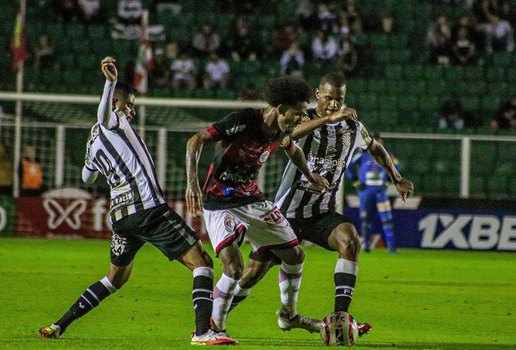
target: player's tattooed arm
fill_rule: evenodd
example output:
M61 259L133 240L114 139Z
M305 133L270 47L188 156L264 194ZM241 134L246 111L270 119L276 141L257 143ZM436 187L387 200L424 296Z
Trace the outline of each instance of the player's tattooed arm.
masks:
M214 138L207 130L203 130L196 134L189 139L186 146L186 161L187 185L185 194L187 210L190 213L195 216L199 215L202 211L202 194L198 178L198 164L204 144L216 142Z
M293 146L285 150L288 156L292 161L292 162L303 174L319 191L324 192L328 191L329 187L328 181L317 173L310 170L307 163L306 158L302 149L298 145L293 144Z

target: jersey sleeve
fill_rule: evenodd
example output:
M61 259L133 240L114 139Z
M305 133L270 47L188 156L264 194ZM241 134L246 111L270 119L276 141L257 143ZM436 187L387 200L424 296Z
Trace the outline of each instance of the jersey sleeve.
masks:
M232 112L223 119L208 126L207 131L213 136L216 141L223 140L231 141L239 134L248 128L248 120L242 112Z
M356 144L358 149L366 150L372 143L373 139L369 132L361 122L356 122L357 124L357 140Z
M106 80L106 81L100 103L97 112L97 120L99 124L107 129L113 130L119 127L119 113L114 112L112 109L112 103L116 82L111 82Z

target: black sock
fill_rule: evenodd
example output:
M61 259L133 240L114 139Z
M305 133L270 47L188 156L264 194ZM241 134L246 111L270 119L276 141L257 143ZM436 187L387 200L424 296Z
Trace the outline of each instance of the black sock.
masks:
M356 282L356 276L352 274L344 273L334 273L334 280L336 288L335 295L335 311L343 311L347 312L349 308L353 295Z
M61 335L65 331L68 326L75 320L85 315L95 307L99 305L101 301L116 291L116 288L112 286L106 276L105 278L95 283L85 290L83 294L79 298L61 318L55 324L61 327Z
M214 270L208 267L199 267L193 271L193 284L192 297L195 313L196 334L201 335L207 332L210 327L210 319L213 307L213 280Z

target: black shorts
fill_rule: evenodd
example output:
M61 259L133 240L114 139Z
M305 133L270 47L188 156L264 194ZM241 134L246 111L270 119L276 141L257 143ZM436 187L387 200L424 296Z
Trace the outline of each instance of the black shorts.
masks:
M328 250L334 250L329 247L328 239L333 230L342 223L348 223L350 222L344 215L333 212L323 214L316 217L305 219L288 219L289 222L300 242L304 240L309 241ZM251 259L264 262L265 261L274 260L278 264L278 259L271 251L266 251L259 254L255 252L251 252L249 256Z
M173 260L180 256L192 247L198 240L196 233L190 228L182 218L165 204L142 211L125 217L113 223L112 228L113 232L111 246L111 251L110 255L112 264L118 266L126 266L132 261L139 250L147 241L159 249L169 260Z

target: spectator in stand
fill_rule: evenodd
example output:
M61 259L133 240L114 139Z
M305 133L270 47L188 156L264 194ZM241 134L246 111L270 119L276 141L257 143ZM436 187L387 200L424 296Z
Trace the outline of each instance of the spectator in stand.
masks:
M475 62L476 58L476 48L474 43L468 36L468 32L466 27L460 27L457 32L457 36L452 45L452 50L454 62L460 65L468 65Z
M485 32L486 44L486 50L489 54L494 51L497 52L512 52L515 46L514 41L513 29L511 25L508 21L501 18L495 15L489 15L489 24L483 27Z
M196 54L201 57L208 57L213 52L218 50L221 43L220 36L215 30L213 26L209 22L204 22L201 26L200 31L193 36L191 45L194 49Z
M338 10L336 3L332 2L324 2L319 4L318 15L319 25L319 29L335 33L339 33L338 32L340 25L339 15Z
M171 41L166 43L164 51L165 59L167 63L171 64L174 60L178 58L179 54L179 45L177 41Z
M181 12L182 8L182 6L179 2L178 0L153 0L153 5L157 12L160 13L167 11L171 12L173 15L177 15Z
M222 89L226 88L228 80L229 80L230 68L226 61L220 57L217 52L212 52L209 57L209 60L205 67L204 88L213 90Z
M429 48L437 46L441 42L443 41L443 36L446 41L449 41L451 38L451 32L446 15L438 15L430 24L427 29L426 38L426 43Z
M23 157L19 168L20 178L20 193L23 195L38 195L42 193L43 189L43 168L40 159L37 157L36 148L34 145L28 145L24 147Z
M497 113L495 118L491 122L491 126L495 131L502 130L509 130L516 131L516 96L512 96L505 102L501 105Z
M78 6L75 0L53 0L53 6L56 13L58 17L59 21L66 23L74 23L78 22L81 16L81 11Z
M244 25L240 25L237 29L229 43L229 49L231 54L231 58L236 62L245 61L256 61L257 57L257 53L261 52L259 42L256 37L251 34L248 26Z
M56 59L55 52L55 47L53 43L48 34L41 34L38 39L38 43L34 49L33 55L34 59L34 64L35 68L43 70L48 69L53 70L57 70L59 67Z
M149 85L154 89L162 89L169 88L170 80L170 70L165 60L164 54L164 50L161 48L157 48L154 52L153 62L154 62L153 68L149 71Z
M278 31L274 33L273 38L273 43L275 51L280 54L291 47L294 42L297 41L298 35L297 29L292 25L286 25Z
M304 76L303 67L305 63L304 53L300 47L297 41L294 41L288 49L284 51L280 59L280 71L281 75L285 75Z
M432 42L430 48L430 62L435 64L442 65L446 65L450 64L451 59L452 55L452 49L451 44L444 34L440 32L436 32L433 37Z
M443 103L441 107L439 116L438 121L438 125L439 129L449 129L456 130L463 129L465 122L464 117L464 113L460 99L457 96L453 95Z
M306 31L310 31L316 29L318 21L316 13L316 7L313 0L300 0L296 9L295 14L301 27Z
M100 0L78 0L78 4L82 12L82 17L87 23L96 21L99 17L100 5Z
M326 63L334 61L337 55L337 46L338 48L337 40L329 32L321 30L317 30L317 35L313 38L311 47L313 56L316 59L321 63Z
M379 11L379 17L378 22L375 26L375 29L382 33L388 34L396 31L395 24L395 18L392 12L389 8L385 8Z
M357 0L347 0L345 4L344 4L340 13L340 22L345 21L345 23L351 30L355 34L364 32L363 31L362 17L359 11Z
M141 0L118 0L117 14L118 22L123 25L141 25L141 19L143 12L143 8Z
M341 72L347 77L349 77L355 74L357 69L358 57L358 53L355 45L352 40L349 28L341 28L341 30L338 47L338 57Z
M257 100L261 99L260 92L256 87L254 83L250 82L244 90L242 90L239 96L239 100L244 100L249 101L253 100Z
M197 68L194 62L186 50L182 50L179 54L179 57L174 60L170 67L173 75L172 82L172 86L174 90L183 89L185 88L192 92L196 88L197 84L196 78L197 72Z

